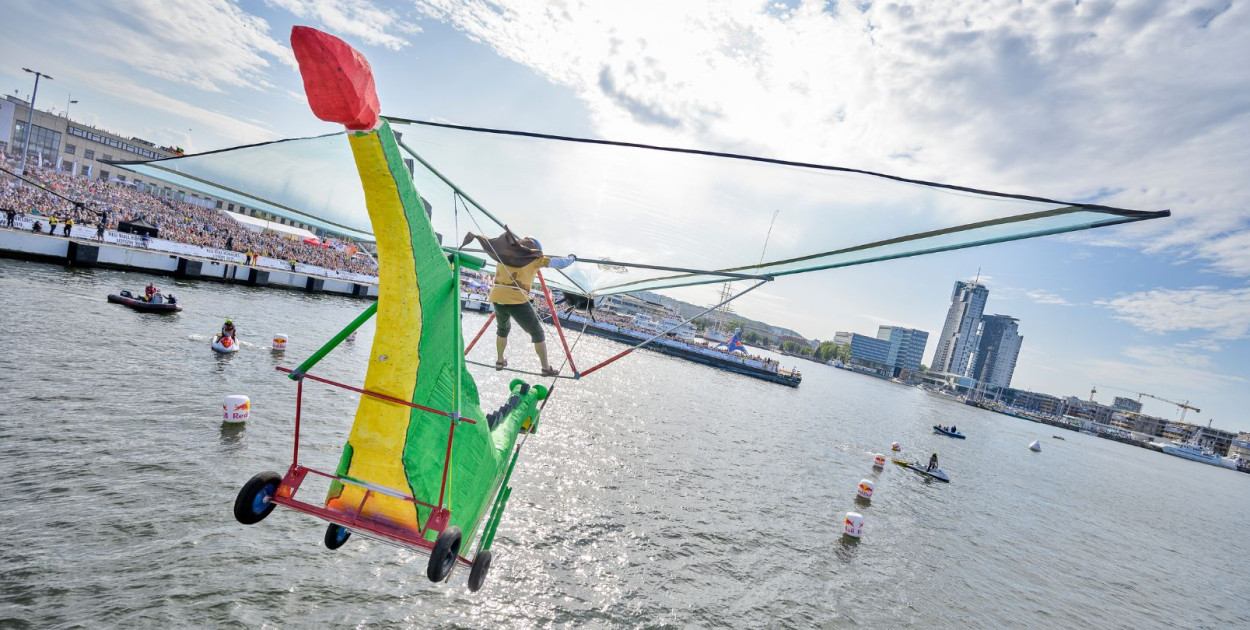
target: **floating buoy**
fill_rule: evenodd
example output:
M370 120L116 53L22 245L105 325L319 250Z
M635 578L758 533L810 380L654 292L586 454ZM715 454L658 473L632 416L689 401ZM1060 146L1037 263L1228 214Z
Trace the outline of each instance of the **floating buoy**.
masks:
M287 341L287 335L278 333L273 336L272 349L275 351L283 351L286 349Z
M861 538L863 531L863 516L855 512L847 512L845 519L845 526L844 531L845 535L855 538Z
M1041 447L1039 441L1035 440L1029 446L1029 450L1036 452L1041 452Z
M901 450L901 445L897 442L893 442L891 446L891 450L895 452L897 452Z
M230 395L225 397L223 404L223 421L227 423L242 423L247 421L250 417L250 400L248 396L242 395Z
M873 468L880 469L884 468L886 461L885 456L880 454L876 454L874 458L873 464Z
M345 341L350 342L351 342L355 341L357 333L357 331L352 331L345 339Z
M858 496L863 499L868 500L872 498L875 489L875 485L871 480L865 479L861 479L858 488Z

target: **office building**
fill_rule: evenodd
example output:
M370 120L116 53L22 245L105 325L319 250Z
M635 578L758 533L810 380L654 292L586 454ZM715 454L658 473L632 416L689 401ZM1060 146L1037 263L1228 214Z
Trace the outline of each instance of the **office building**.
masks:
M937 341L937 346L931 370L961 375L968 375L971 359L976 351L981 318L988 295L988 289L983 285L976 282L957 281L955 284L951 299L951 304L940 336Z
M1018 332L1017 319L1004 315L990 315L981 317L979 339L969 375L983 384L1002 388L1009 387L1013 375L1023 338Z
M850 334L851 364L866 368L884 377L909 379L913 373L918 373L928 336L927 332L895 326L880 326L876 338L854 333Z

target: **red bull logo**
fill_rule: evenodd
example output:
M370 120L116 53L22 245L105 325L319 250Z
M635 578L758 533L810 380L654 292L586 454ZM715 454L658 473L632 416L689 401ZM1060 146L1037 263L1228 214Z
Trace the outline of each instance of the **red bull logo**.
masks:
M244 396L228 396L223 402L223 420L227 422L242 422L250 419L250 399Z

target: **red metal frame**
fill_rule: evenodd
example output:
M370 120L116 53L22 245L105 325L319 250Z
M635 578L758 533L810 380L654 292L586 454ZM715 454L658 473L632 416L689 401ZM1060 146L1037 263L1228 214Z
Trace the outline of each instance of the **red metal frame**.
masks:
M463 355L467 356L468 354L480 339L494 320L496 315L492 312L488 319L480 330L471 342L466 348Z
M451 512L443 507L450 463L450 455L456 422L477 423L473 420L399 399L311 375L305 374L297 383L297 403L295 415L295 429L292 462L272 500L276 504L388 541L411 547L417 547L428 553L433 549L434 543L423 538L430 530L440 532L446 528ZM421 501L400 491L375 486L301 465L298 459L301 422L303 379L312 380L390 402L429 412L452 419L442 481L437 505ZM365 493L352 514L330 510L324 507L296 499L295 496L308 473L365 489ZM384 521L363 517L360 512L370 496L375 493L393 497L430 509L431 513L416 535L404 528L396 527ZM464 556L457 556L457 562L463 566L471 566L472 562ZM291 369L279 366L278 371L290 374Z
M564 336L552 295L544 280L541 270L537 270L537 276L546 299L552 317L552 321L557 332L565 353L567 359L575 377L580 377L581 375L578 371L570 350Z

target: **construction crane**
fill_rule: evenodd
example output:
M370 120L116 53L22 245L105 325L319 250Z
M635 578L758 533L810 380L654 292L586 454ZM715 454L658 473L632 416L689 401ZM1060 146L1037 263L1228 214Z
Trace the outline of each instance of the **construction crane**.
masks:
M1187 411L1192 410L1196 413L1201 413L1200 409L1194 406L1190 405L1188 400L1183 402L1178 402L1161 397L1152 394L1139 392L1117 387L1104 385L1104 387L1135 394L1137 395L1137 401L1140 405L1142 396L1147 397L1176 406L1181 409L1181 413L1179 422L1183 423ZM1096 392L1096 384L1091 390L1091 396L1090 400L1093 401L1093 397Z
M1185 414L1188 410L1192 410L1196 413L1200 413L1202 411L1198 408L1190 405L1188 400L1182 403L1177 402L1146 393L1138 393L1138 401L1140 402L1141 396L1145 396L1167 403L1174 405L1181 409L1180 423L1184 423Z

